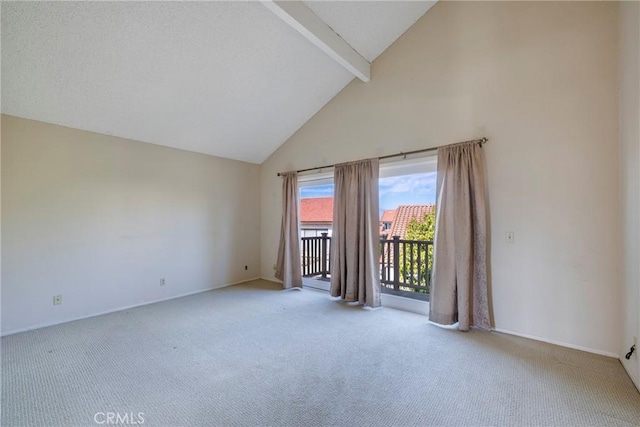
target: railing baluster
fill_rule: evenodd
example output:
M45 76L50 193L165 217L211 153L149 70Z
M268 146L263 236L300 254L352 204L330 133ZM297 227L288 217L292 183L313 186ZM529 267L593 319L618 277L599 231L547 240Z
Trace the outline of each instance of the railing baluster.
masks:
M426 276L427 272L427 267L429 260L429 252L427 249L427 245L428 244L424 243L420 245L424 250L424 255L420 257L420 285L422 286L426 286L427 284L427 280Z
M392 279L392 263L391 256L392 246L391 241L387 240L386 240L384 245L385 249L384 255L386 264L386 277L387 285Z
M424 258L419 256L419 260L420 280L418 283L421 287L425 286L426 284L424 277L426 269L427 256L426 247L425 248ZM422 246L423 248L424 243L419 244L421 248L420 253L422 250ZM424 264L424 269L423 267Z
M379 254L380 264L381 280L381 284L383 284L384 283L386 274L385 273L385 268L384 247L384 241L380 239L379 244Z
M410 245L410 280L409 280L412 285L415 284L414 281L414 242L411 242Z
M318 240L317 241L317 247L318 253L317 251L318 257L318 269L317 273L319 274L323 274L323 264L324 264L322 260L322 238Z
M328 238L327 241L328 248L327 253L328 253L327 258L327 273L330 274L331 270L331 247L331 238Z
M309 239L308 244L308 251L310 255L310 261L308 267L308 272L306 272L310 275L314 273L314 266L313 268L314 262L313 243L314 241Z
M323 278L327 278L327 239L328 233L324 232L320 234L322 235L322 236L321 247L322 247L321 252L321 273Z
M313 247L312 245L313 241L311 238L307 243L308 246L309 260L307 272L308 276L313 274Z
M394 270L393 275L393 280L394 290L399 290L400 262L400 250L399 248L400 244L400 240L399 236L393 236L393 268Z
M318 253L317 251L318 257L318 269L317 273L322 275L323 271L323 267L322 269L323 264L322 257L322 239L318 239L320 240L317 240L317 247Z
M427 251L425 267L427 274L426 287L427 285L427 291L430 292L431 278L431 272L433 267L433 257L430 255L433 251L429 249L432 244L428 242L426 245L426 251ZM432 267L430 268L429 269L429 264L430 260Z
M305 238L302 238L301 244L302 256L302 271L303 277L305 274L306 257L305 244Z
M405 283L406 283L406 275L407 271L406 264L407 258L406 253L407 245L405 241L402 245L403 255L402 259L404 264L404 273L402 276L402 282Z
M305 260L305 264L304 268L305 270L305 274L309 274L309 240L305 240L304 242L305 252L307 255L307 257L303 260Z
M422 262L421 253L422 243L418 241L417 246L417 284L421 286L422 280Z

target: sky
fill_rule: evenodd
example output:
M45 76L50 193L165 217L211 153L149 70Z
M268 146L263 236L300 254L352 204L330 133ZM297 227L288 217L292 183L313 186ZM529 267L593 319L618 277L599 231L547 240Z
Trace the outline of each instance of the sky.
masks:
M379 179L380 210L391 210L400 205L416 205L435 204L436 172L429 173L406 175ZM309 187L302 187L300 191L301 198L318 197L326 197L333 196L333 183L324 185Z

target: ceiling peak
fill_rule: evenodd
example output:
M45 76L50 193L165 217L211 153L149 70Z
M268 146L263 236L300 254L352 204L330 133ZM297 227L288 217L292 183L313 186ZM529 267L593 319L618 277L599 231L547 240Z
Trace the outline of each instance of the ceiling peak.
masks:
M370 63L365 59L329 26L301 1L294 1L264 0L260 2L268 9L342 66L347 70L364 82L368 82L370 78Z

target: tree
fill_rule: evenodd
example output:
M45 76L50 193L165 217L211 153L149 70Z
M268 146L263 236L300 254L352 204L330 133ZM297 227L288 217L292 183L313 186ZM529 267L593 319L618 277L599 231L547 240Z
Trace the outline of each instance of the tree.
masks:
M433 241L435 233L435 209L432 209L420 220L413 218L407 226L405 240L414 241L419 241L413 244L403 243L408 246L405 251L400 251L400 273L407 283L411 283L422 286L428 286L430 283L430 277L433 265ZM419 290L419 292L429 292L423 290Z
M420 222L416 218L412 218L407 226L405 239L410 240L418 240L433 241L435 233L435 209L431 209L431 211L426 214Z

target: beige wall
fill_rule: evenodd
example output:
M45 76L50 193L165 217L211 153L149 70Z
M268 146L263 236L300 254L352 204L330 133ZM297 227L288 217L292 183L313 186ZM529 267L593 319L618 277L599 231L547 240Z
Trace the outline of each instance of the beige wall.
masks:
M280 181L277 172L428 147L484 136L491 140L486 148L490 197L493 317L497 329L610 355L620 353L620 261L617 68L618 6L611 2L440 2L374 62L369 84L354 80L262 165L262 276L272 278L278 243L280 219ZM504 244L504 232L515 231L515 244Z
M259 179L259 166L91 133L2 115L2 329L4 333L60 322L143 303L221 286L259 276L259 191L256 185ZM63 295L63 305L53 307L52 295ZM159 286L160 278L166 278L166 286Z
M620 6L620 134L621 160L620 164L621 180L623 264L622 273L623 295L622 300L623 324L622 342L620 352L622 362L637 386L640 390L640 347L637 347L634 356L628 361L623 357L633 342L633 337L640 337L640 2L623 2Z

